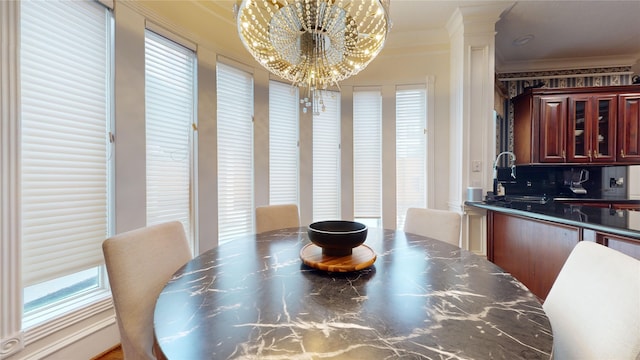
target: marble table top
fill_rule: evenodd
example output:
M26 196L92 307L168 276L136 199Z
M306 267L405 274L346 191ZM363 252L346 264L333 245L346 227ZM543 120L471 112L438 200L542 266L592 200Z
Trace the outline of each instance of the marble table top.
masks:
M553 340L549 322L539 302L520 282L484 258L443 242L398 231L371 228L365 243L377 252L377 259L371 268L349 273L330 273L308 267L299 258L300 249L309 242L305 228L292 228L243 237L203 253L178 270L159 296L155 307L154 330L158 344L168 359L512 359L549 359Z

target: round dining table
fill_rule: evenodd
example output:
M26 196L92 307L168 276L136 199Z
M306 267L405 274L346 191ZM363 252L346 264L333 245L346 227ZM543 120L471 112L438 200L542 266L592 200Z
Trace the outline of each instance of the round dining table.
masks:
M365 244L375 252L374 264L360 271L330 272L306 265L301 261L300 250L309 243L306 228L290 228L241 237L202 253L178 270L159 295L154 309L154 333L157 344L167 359L417 359L550 359L553 340L550 324L538 299L520 282L483 257L438 240L394 230L369 228Z

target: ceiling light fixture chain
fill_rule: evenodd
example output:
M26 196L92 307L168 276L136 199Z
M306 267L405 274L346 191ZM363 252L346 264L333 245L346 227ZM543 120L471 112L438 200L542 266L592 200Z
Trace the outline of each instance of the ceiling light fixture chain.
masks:
M389 15L389 0L243 0L234 7L240 38L246 48L259 63L272 73L290 82L301 89L301 101L304 113L310 107L315 114L324 108L322 93L331 86L339 87L338 82L358 73L366 67L381 51L391 26Z

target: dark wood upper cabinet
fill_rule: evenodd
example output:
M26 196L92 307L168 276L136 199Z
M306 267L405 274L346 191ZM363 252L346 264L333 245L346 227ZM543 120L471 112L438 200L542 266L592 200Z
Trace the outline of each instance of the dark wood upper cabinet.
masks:
M514 109L514 150L518 164L600 164L607 165L621 163L628 164L640 164L640 86L623 86L547 89L541 88L529 90L513 99Z
M566 156L565 143L567 123L567 97L541 96L539 100L541 105L539 105L540 111L539 117L540 125L540 162L564 162Z
M617 96L600 94L588 95L581 94L569 96L569 105L567 143L567 162L574 163L611 163L616 161L616 153L615 142L616 138Z
M619 113L618 124L618 137L617 156L618 162L640 164L640 92L633 94L625 94L619 95L618 102Z

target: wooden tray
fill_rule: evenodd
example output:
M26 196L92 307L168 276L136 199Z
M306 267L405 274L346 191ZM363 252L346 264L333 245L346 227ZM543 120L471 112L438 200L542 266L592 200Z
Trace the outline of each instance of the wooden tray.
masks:
M337 257L324 255L321 248L311 243L303 247L300 252L300 257L304 264L320 270L332 272L349 272L361 270L370 266L376 261L376 254L371 248L364 244L354 248L351 255Z

